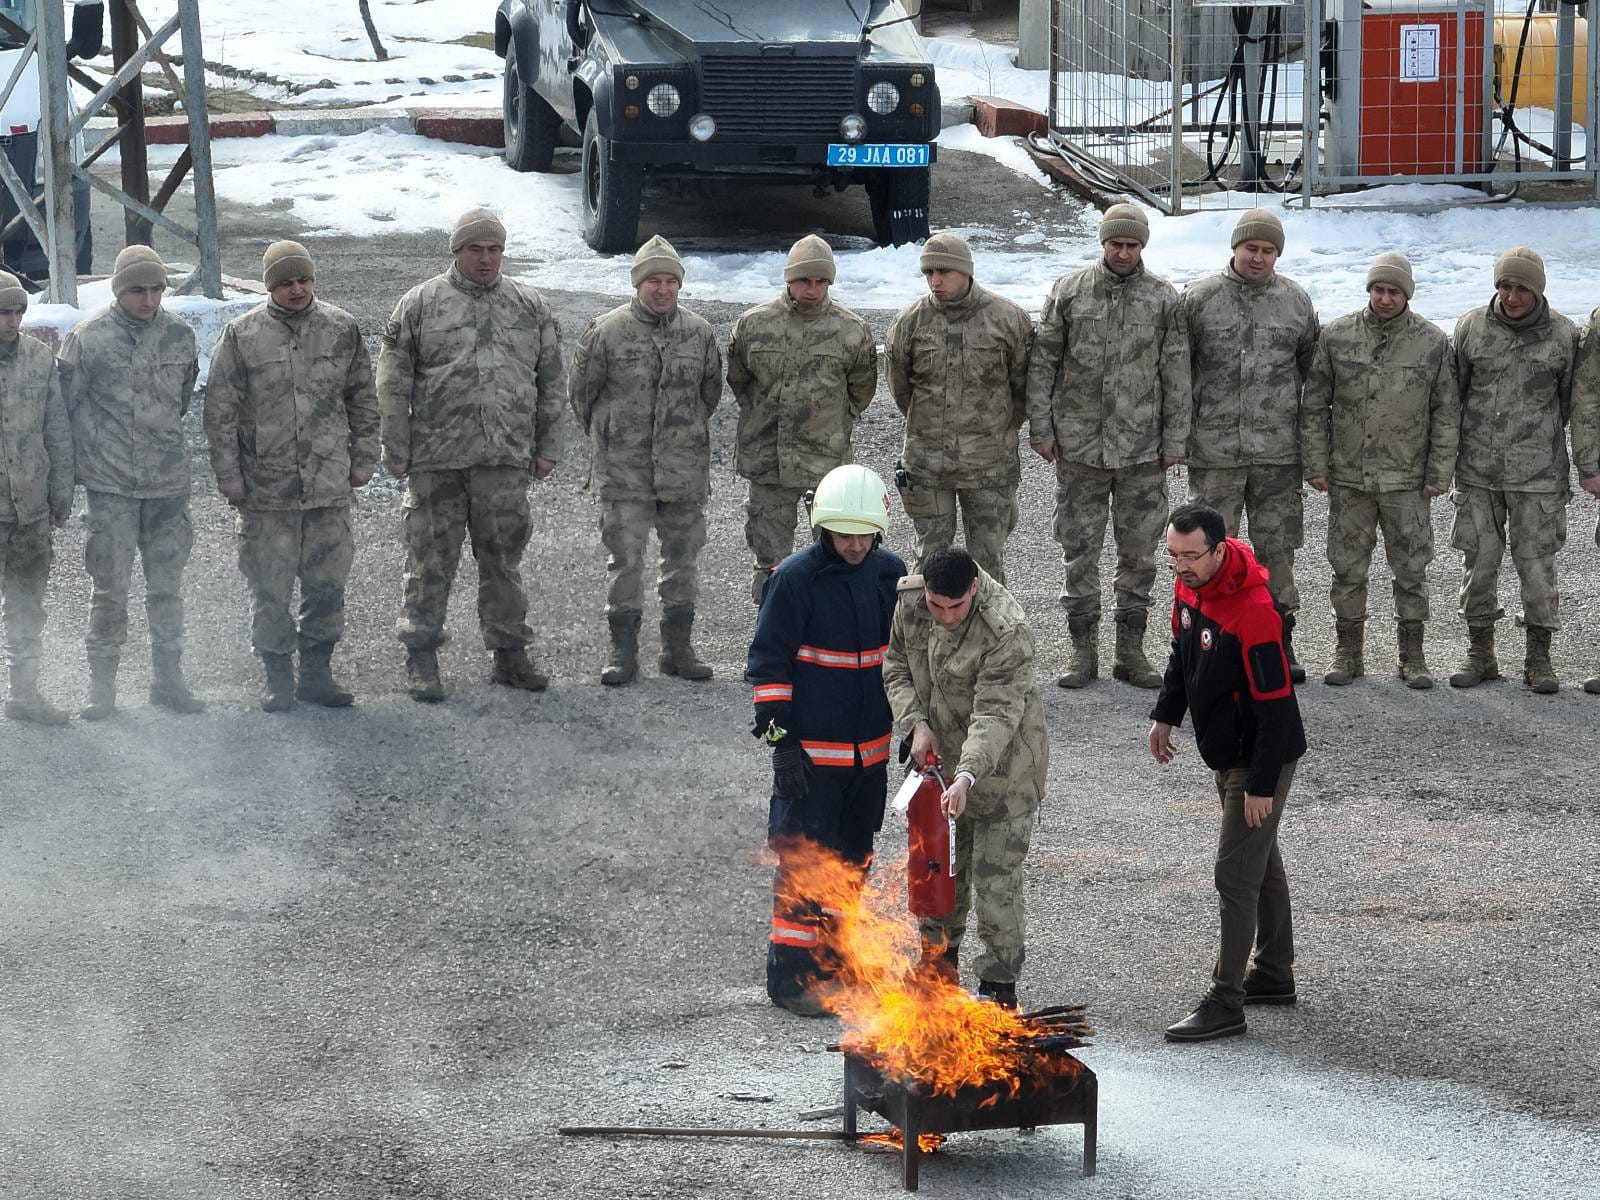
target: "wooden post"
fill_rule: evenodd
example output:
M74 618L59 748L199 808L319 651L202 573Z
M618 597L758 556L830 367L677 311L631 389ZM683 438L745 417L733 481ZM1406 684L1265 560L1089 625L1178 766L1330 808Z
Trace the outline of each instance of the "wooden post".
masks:
M48 295L50 302L77 305L76 247L72 189L74 158L69 126L64 13L61 5L47 3L39 6L37 18L41 123L39 141L43 162L43 185L46 199L45 224L45 247L50 275Z
M130 196L143 203L149 203L149 174L142 78L136 74L115 98L119 108L119 123L124 129L120 142L122 189ZM114 70L120 70L139 46L139 32L126 0L109 0L108 9ZM152 245L153 224L132 210L125 210L126 244Z

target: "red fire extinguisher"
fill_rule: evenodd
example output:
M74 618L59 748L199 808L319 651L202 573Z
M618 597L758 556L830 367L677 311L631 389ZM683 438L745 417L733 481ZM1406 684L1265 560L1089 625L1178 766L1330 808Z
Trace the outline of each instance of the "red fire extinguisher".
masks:
M941 798L946 786L935 756L929 754L920 775L922 780L912 797L907 810L908 828L908 887L910 911L920 918L943 919L953 914L955 908L956 842L956 821L943 812Z

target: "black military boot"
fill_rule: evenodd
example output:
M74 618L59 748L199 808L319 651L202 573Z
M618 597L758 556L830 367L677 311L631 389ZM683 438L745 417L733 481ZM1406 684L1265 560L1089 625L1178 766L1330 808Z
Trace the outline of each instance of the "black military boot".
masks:
M992 1002L1003 1008L1015 1011L1018 1007L1018 1003L1015 983L980 980L978 991L978 998Z
M337 682L330 669L333 644L328 643L303 644L300 649L299 674L295 694L296 699L324 707L333 708L351 706L356 696Z
M189 688L181 668L181 650L173 647L152 650L152 666L153 674L149 697L151 703L175 713L189 715L203 712L206 706Z
M1291 681L1296 685L1306 681L1305 669L1298 659L1293 644L1293 634L1296 624L1296 619L1293 613L1283 612L1284 647L1288 662Z
M433 649L420 649L408 648L405 667L409 693L414 700L420 703L438 703L445 700L446 695L439 673L437 651Z
M692 645L691 636L695 613L693 608L677 607L664 610L660 628L662 648L657 664L661 674L693 681L703 681L713 677L713 669L699 659Z
M91 682L88 704L78 713L81 719L93 722L109 718L115 712L115 682L119 661L114 657L97 657L90 660Z
M932 973L953 985L959 984L959 946L941 945L923 943L919 968L923 973Z
M490 683L535 692L543 692L549 687L549 676L536 670L530 662L525 647L496 649L493 653L494 663L490 677Z
M261 653L261 658L265 675L265 682L260 702L263 711L273 713L289 711L294 707L295 677L293 656L289 654Z

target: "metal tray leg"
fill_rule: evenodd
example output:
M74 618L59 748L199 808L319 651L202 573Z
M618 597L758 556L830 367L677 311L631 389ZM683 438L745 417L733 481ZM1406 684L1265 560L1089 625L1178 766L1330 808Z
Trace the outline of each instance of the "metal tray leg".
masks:
M921 1153L917 1127L911 1113L909 1100L902 1105L901 1133L903 1141L902 1153L904 1190L914 1192L918 1190Z
M1084 1132L1083 1173L1085 1177L1094 1176L1097 1172L1098 1093L1098 1080L1089 1080L1084 1102Z

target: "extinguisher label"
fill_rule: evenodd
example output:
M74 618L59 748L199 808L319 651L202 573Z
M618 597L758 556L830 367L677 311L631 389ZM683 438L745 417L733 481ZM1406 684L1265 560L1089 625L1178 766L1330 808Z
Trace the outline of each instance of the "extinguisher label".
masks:
M948 874L952 879L957 875L956 852L956 819L947 817L949 833L949 845L947 858Z
M1400 26L1400 47L1399 82L1430 83L1440 81L1440 26L1436 24Z

